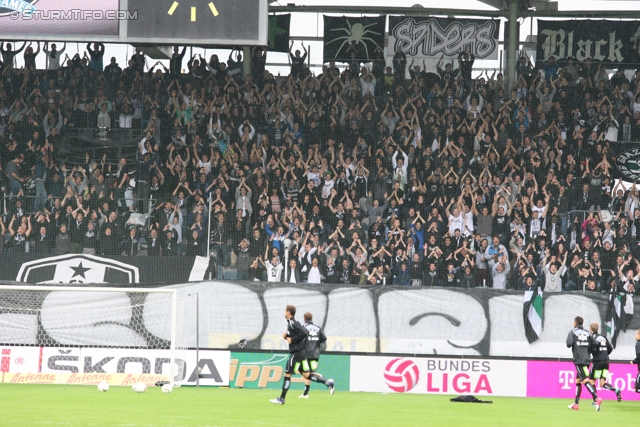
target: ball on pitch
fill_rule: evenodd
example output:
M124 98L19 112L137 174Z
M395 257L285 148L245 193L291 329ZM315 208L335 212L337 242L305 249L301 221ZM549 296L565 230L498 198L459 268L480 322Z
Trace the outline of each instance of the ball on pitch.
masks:
M109 389L109 385L108 383L103 381L104 382L100 382L97 387L98 387L98 391L103 392L107 392Z
M172 392L172 386L169 384L164 384L162 387L162 392L167 394Z
M132 386L132 391L138 393L145 393L147 388L145 384L143 383L137 383Z

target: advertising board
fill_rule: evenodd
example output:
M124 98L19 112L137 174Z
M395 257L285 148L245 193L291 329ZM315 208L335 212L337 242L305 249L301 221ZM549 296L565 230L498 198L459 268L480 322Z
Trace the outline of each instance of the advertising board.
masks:
M511 396L526 397L527 361L518 361L475 359L457 359L408 357L351 356L350 391L438 394L469 394L489 396Z
M289 354L285 353L265 353L231 352L230 387L241 388L257 388L277 390L281 389L284 370ZM322 373L326 379L333 378L336 384L336 389L346 391L350 389L349 381L350 359L349 355L341 355L323 354L320 358L318 372ZM304 389L304 381L300 375L293 375L291 389ZM312 389L326 390L323 385L312 383Z

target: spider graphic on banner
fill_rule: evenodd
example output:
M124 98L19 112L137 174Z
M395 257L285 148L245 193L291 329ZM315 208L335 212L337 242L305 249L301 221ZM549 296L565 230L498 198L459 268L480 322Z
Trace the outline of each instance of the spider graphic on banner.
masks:
M344 40L333 57L337 58L345 45L358 47L363 46L366 53L366 59L370 58L368 50L367 42L370 42L382 50L382 48L377 44L375 40L367 35L375 35L379 36L382 34L369 29L371 27L377 25L376 23L365 25L358 23L351 25L350 21L346 19L347 28L334 28L329 31L343 31L347 34L330 41L326 45Z

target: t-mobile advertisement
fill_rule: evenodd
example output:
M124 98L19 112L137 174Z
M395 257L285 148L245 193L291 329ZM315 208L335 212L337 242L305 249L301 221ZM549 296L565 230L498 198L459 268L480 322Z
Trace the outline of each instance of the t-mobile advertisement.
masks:
M564 398L571 399L575 398L575 389L576 369L574 364L570 362L536 361L529 361L527 367L527 397ZM640 393L634 393L634 384L637 373L637 365L625 364L612 364L610 366L608 381L614 388L620 388L623 400L640 400ZM598 395L605 400L616 400L615 392L602 389L598 382L597 387ZM582 398L591 401L590 393L583 386Z

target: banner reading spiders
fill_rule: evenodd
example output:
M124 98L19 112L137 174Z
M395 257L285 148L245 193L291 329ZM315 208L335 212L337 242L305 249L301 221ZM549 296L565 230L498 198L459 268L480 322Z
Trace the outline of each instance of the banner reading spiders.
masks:
M357 61L361 63L367 63L374 58L383 56L384 44L384 38L386 15L376 17L344 17L324 16L324 62L336 61L341 62Z

